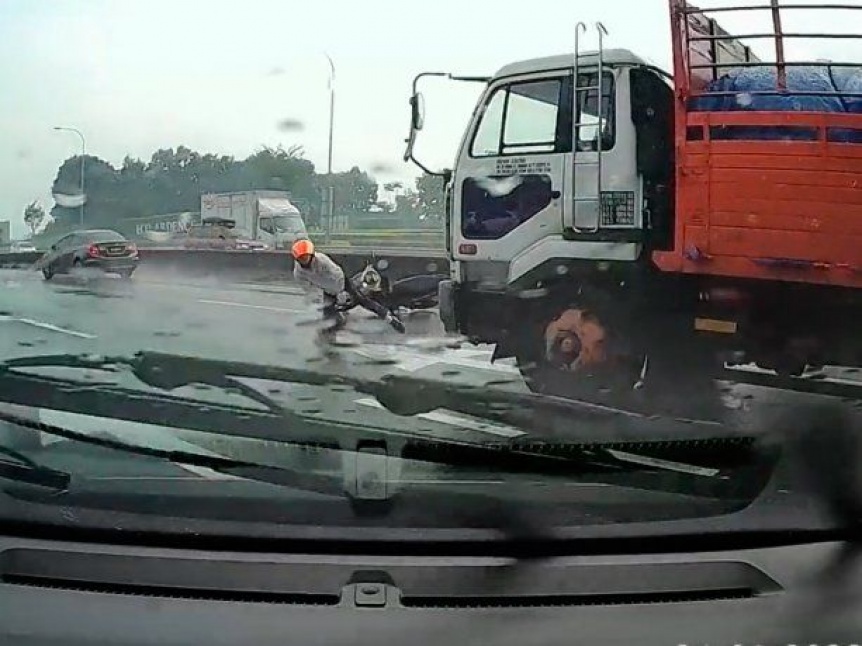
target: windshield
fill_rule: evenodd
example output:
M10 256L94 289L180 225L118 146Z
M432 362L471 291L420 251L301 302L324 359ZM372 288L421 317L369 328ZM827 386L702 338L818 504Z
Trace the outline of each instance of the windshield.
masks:
M93 230L85 233L84 237L89 241L96 242L121 242L125 241L125 237L115 231L103 230Z
M300 216L274 216L272 219L274 228L278 231L283 232L288 232L303 229L303 222Z
M408 530L498 533L509 519L526 513L542 527L613 536L829 527L840 523L810 501L816 494L793 439L829 414L858 431L862 409L862 59L847 16L827 7L782 11L782 31L820 37L775 39L772 13L734 9L731 0L710 0L670 21L668 0L647 0L634 20L631 0L613 0L572 10L553 0L539 0L515 15L501 7L410 3L229 1L205 15L190 3L4 1L0 14L0 83L15 100L0 104L0 517L63 524L67 510L98 510L77 520L117 527L221 533L274 532L300 526L343 536L432 536ZM822 437L806 453L840 461L853 453Z

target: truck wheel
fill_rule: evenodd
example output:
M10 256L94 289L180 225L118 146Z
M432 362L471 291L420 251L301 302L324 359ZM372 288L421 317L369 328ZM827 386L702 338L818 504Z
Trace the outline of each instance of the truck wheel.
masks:
M527 327L518 345L517 360L519 369L529 389L534 393L580 400L643 414L714 420L723 418L723 407L708 353L695 349L696 340L683 338L679 331L648 324L642 316L599 296L593 295L534 319Z
M531 391L541 394L578 398L589 395L591 400L599 399L609 404L618 399L621 391L631 391L639 380L642 358L636 350L623 348L623 336L612 327L605 313L588 303L577 303L530 322L520 343L517 357L518 367Z

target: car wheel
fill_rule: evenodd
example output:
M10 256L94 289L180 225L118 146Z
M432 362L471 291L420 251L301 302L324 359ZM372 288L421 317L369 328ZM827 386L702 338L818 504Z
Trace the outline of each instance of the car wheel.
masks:
M75 259L72 264L69 273L74 274L74 277L84 281L88 280L87 276L82 274L84 266L80 259Z
M54 272L52 267L49 265L42 268L42 274L45 280L47 281L51 280L54 276Z

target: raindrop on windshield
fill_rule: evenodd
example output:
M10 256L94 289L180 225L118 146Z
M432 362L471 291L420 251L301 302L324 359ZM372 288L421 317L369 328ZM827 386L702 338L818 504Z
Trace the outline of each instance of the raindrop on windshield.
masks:
M371 172L375 174L390 174L394 173L394 167L384 162L379 162L377 163L373 163L370 167Z
M753 96L749 93L740 93L735 96L736 104L742 107L747 107L751 106L753 102Z
M297 119L289 118L285 118L278 122L277 127L280 130L286 132L298 132L303 131L305 127L302 121Z

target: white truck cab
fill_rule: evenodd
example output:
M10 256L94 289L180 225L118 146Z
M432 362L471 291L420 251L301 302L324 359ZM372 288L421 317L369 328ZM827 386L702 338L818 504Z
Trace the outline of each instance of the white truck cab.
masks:
M633 263L644 257L646 248L662 248L670 243L672 229L668 186L673 173L671 131L673 92L663 73L626 48L602 50L521 61L503 67L489 79L462 140L453 171L447 171L447 242L451 265L451 280L441 285L441 316L448 331L460 331L479 341L498 342L499 332L466 315L469 306L459 307L454 299L476 294L517 294L568 274L579 262L592 271L606 263ZM421 95L413 95L414 125L421 127ZM412 129L407 156L412 159L412 144L418 128Z
M572 56L556 56L514 63L499 70L491 81L461 143L452 181L451 212L451 255L460 274L455 279L476 280L496 288L514 284L546 264L560 258L635 261L643 251L639 232L643 229L643 189L634 154L636 134L629 112L629 69L647 64L628 50L604 51L602 76L598 75L599 54L584 54L578 58L577 100L573 92L574 65Z

